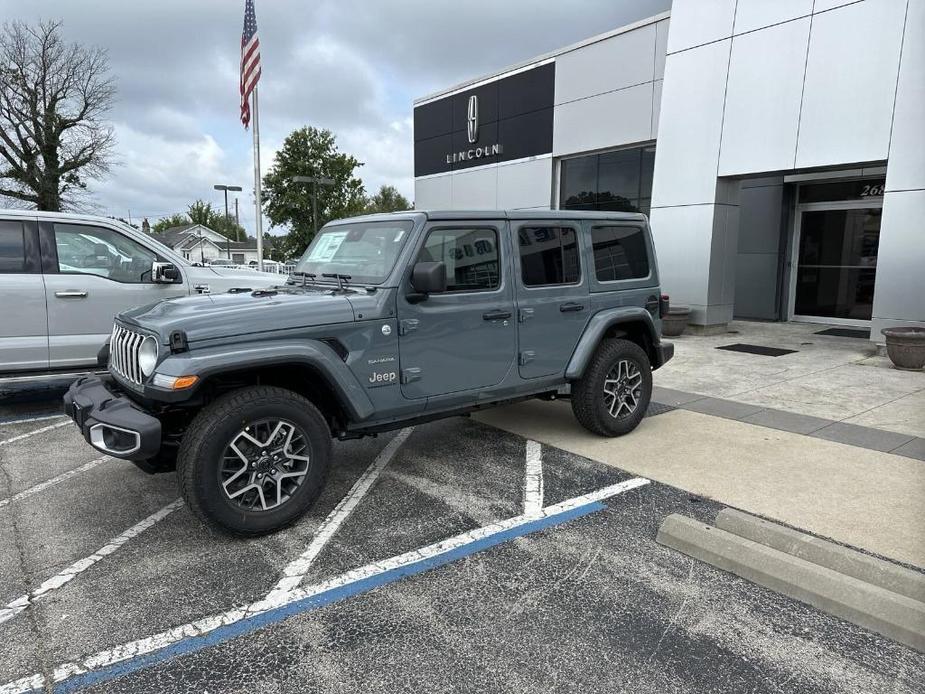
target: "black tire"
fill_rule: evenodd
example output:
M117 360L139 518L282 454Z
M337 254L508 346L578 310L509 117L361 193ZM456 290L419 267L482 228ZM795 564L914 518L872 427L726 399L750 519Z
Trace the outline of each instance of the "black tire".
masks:
M580 424L590 432L603 436L613 437L625 435L635 429L644 417L651 398L652 384L652 373L649 359L645 351L636 343L623 339L608 339L600 344L581 378L573 384L571 402L574 415ZM616 400L617 417L611 414L611 409L604 391L605 381L612 370L616 369L621 362L634 365L640 376L638 387L631 389L637 406L628 413ZM636 382L630 378L626 383L627 388ZM625 409L631 407L627 402Z
M226 533L239 536L256 536L271 533L291 525L309 509L324 487L331 459L331 433L325 419L314 405L302 396L283 388L267 386L253 386L240 389L219 398L198 413L186 432L181 444L177 460L178 481L182 495L192 511L207 524ZM305 475L299 478L299 483L278 506L266 509L244 508L241 500L231 499L223 486L222 477L228 448L247 427L260 426L259 422L284 420L295 428L306 447L301 453L308 458ZM266 475L261 484L271 483L282 484L274 475L285 471L281 467ZM244 486L253 486L255 480L249 469L242 475L251 481ZM258 493L253 489L245 493L252 496Z

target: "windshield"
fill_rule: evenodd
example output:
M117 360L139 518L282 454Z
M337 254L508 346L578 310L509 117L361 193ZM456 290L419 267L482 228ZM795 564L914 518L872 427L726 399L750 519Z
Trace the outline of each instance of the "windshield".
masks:
M354 224L339 225L322 230L313 240L295 267L294 272L314 274L320 282L324 274L349 275L353 283L380 284L385 280L391 271L405 242L413 227L413 221L387 221L383 222L358 222Z

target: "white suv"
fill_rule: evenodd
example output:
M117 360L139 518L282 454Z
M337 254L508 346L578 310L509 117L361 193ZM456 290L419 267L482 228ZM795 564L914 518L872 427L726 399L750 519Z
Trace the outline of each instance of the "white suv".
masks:
M279 284L283 278L276 274L217 267L195 267L155 239L116 220L91 216L29 211L0 210L0 377L91 368L97 365L97 354L109 336L115 315L131 307L149 304L165 298L224 291L236 287L260 288Z

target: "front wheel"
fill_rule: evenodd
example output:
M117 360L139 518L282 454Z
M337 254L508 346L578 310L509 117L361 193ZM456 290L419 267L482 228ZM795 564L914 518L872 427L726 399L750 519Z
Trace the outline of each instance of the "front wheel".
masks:
M235 391L216 400L198 414L185 434L178 456L177 469L181 491L192 511L208 524L230 534L252 536L267 534L292 524L308 510L324 487L331 456L331 433L323 417L313 404L296 393L278 387L254 386Z
M581 425L593 433L611 437L624 435L635 429L645 415L651 398L652 384L651 366L646 352L636 343L622 339L611 339L601 343L582 376L572 387L572 407L575 417Z

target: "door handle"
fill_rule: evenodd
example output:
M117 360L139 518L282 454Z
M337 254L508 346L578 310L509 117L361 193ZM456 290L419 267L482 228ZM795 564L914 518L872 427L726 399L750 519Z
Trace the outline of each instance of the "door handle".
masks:
M89 295L87 291L71 290L66 290L64 291L59 291L55 292L55 296L59 298L85 298Z
M560 312L579 312L584 310L584 306L585 305L573 302L568 302L560 305Z
M508 310L494 310L483 313L483 319L488 321L501 320L509 319L512 315L512 312Z

